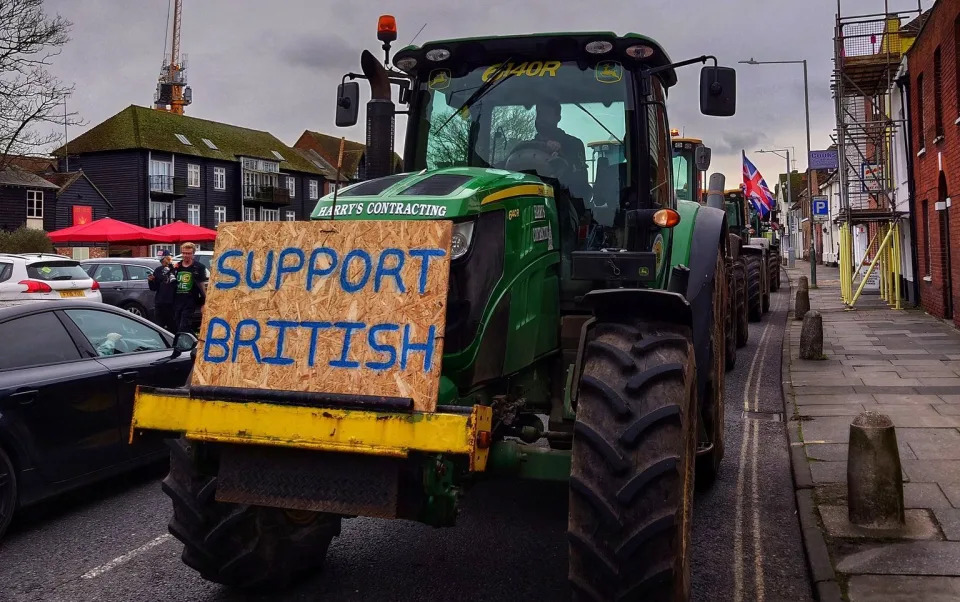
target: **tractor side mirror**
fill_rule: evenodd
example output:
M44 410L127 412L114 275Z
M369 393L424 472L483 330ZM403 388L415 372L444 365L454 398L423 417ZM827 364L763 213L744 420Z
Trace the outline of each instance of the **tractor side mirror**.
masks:
M696 147L695 154L695 165L697 170L703 172L707 171L709 169L711 161L711 149L701 144Z
M700 107L703 114L711 116L733 116L736 111L736 69L725 67L705 67L701 69L700 84Z
M349 127L354 125L358 122L359 100L359 84L356 82L345 82L338 86L336 118L336 125L339 127Z

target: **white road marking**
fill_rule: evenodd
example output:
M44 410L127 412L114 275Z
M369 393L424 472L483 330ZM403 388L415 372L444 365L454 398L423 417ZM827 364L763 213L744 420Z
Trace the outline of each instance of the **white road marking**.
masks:
M760 511L757 464L758 460L759 421L752 421L753 433L751 466L752 478L751 482L752 488L752 498L753 506L752 510L753 522L754 557L755 599L759 602L763 602L765 597L764 588L763 555L760 528Z
M741 602L744 598L744 572L743 527L744 497L749 498L752 508L752 525L751 536L753 540L754 562L754 600L761 602L765 599L765 583L763 571L763 555L760 528L760 505L757 467L759 451L759 421L745 417L743 421L742 436L737 484L734 543L734 601ZM763 328L760 341L753 357L744 390L743 405L745 411L758 410L761 380L771 339L771 322L767 321ZM751 454L750 469L749 494L745 496L747 447ZM779 310L783 296L778 295L769 313L773 313Z
M750 437L749 420L744 418L743 423L737 483L735 523L734 530L734 559L735 563L734 570L734 601L739 602L743 600L743 575L744 571L743 550L743 531L742 527L743 517L743 493L746 462L746 453Z
M150 541L145 544L126 553L110 561L83 574L81 577L85 579L91 579L96 578L113 569L128 562L137 556L173 538L170 534L164 534Z

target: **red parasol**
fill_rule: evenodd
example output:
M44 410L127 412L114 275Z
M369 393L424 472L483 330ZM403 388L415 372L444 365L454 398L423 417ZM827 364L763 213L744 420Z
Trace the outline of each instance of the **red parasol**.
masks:
M107 217L84 224L70 227L52 232L48 234L52 242L60 244L67 243L117 243L132 244L155 243L170 243L175 241L168 235L158 233L142 227Z

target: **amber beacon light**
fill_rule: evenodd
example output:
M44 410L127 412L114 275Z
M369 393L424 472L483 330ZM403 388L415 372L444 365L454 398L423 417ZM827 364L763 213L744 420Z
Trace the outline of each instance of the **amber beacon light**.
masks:
M397 26L395 17L391 15L383 15L379 17L378 24L378 32L377 36L379 41L384 42L391 42L397 40Z

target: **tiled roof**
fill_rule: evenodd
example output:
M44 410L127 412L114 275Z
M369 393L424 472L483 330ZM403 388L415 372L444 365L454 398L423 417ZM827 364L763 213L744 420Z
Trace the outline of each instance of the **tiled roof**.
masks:
M317 132L306 130L294 146L302 149L313 150L323 157L335 170L339 155L340 138ZM344 149L343 162L340 173L348 179L356 179L360 161L366 151L366 144L349 140L344 140ZM395 171L400 171L402 167L402 158L394 152L395 164Z
M33 156L7 156L5 160L0 161L0 162L20 168L33 173L38 173L56 171L57 167L56 159L51 157Z
M318 153L314 150L310 149L296 148L294 149L307 160L314 164L315 167L321 171L328 180L333 181L336 177L336 169L331 165ZM345 181L348 179L341 174L341 181Z
M15 166L10 166L0 171L0 185L30 188L34 188L51 189L55 190L59 188L57 185L40 176Z
M139 106L131 105L69 142L67 149L71 155L114 150L143 149L238 162L240 157L251 157L277 161L276 152L281 154L280 169L314 173L323 173L316 166L270 133L198 118L185 116ZM60 157L64 152L62 147L52 153ZM179 138L178 134L191 143L187 145ZM216 148L209 146L203 139L211 141Z

